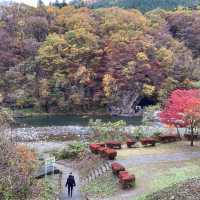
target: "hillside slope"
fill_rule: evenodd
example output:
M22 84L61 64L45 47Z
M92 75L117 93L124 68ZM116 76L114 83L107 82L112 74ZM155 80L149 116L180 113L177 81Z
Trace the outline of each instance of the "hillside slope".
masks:
M136 105L145 106L164 101L171 90L175 88L188 88L199 79L200 75L200 14L199 10L190 11L184 10L171 11L155 10L144 15L137 10L126 10L119 8L94 9L84 8L77 9L71 6L67 6L61 9L53 7L46 7L34 8L23 5L15 5L8 7L1 7L0 28L0 104L14 108L35 108L47 112L83 112L103 110L115 115L123 115L130 116L137 113Z

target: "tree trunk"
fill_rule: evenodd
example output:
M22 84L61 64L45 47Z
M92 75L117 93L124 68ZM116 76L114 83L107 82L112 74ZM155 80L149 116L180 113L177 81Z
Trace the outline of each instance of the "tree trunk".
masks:
M191 146L194 146L194 128L195 127L191 126Z
M178 127L176 127L177 131L177 134L180 139L181 139L181 135Z

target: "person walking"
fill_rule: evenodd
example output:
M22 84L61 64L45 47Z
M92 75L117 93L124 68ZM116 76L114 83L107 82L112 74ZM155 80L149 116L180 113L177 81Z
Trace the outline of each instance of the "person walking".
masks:
M74 175L73 177L72 173L70 173L67 180L66 185L67 188L68 186L68 197L72 197L73 189L73 187L77 186L76 185Z

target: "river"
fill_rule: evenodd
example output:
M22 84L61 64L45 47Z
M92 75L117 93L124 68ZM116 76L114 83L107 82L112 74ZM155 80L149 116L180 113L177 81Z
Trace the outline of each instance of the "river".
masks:
M104 122L110 122L108 121L115 122L120 120L124 120L127 124L127 126L131 126L133 127L139 125L141 125L142 119L141 117L136 117L128 118L130 117L98 116L91 116L59 115L53 115L49 116L36 116L28 117L16 118L17 126L14 128L13 133L18 139L20 141L30 141L35 140L37 141L47 137L48 136L58 136L71 134L76 135L85 135L90 134L91 129L88 126L90 118L91 119L95 120L96 119L100 119Z
M36 116L28 117L16 118L17 126L20 127L38 127L57 126L79 126L83 127L84 126L88 126L89 121L90 119L97 120L95 119L100 119L104 122L110 122L108 121L115 122L120 120L124 120L127 124L128 125L132 125L134 126L141 125L142 118L140 117L127 117L107 116L84 116L66 115L53 115L49 116Z

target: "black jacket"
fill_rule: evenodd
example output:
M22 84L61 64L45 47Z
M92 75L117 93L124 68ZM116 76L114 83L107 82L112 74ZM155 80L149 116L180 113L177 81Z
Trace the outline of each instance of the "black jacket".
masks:
M71 187L75 186L76 186L76 185L74 177L75 176L69 175L68 180L67 178L66 186L73 186Z

